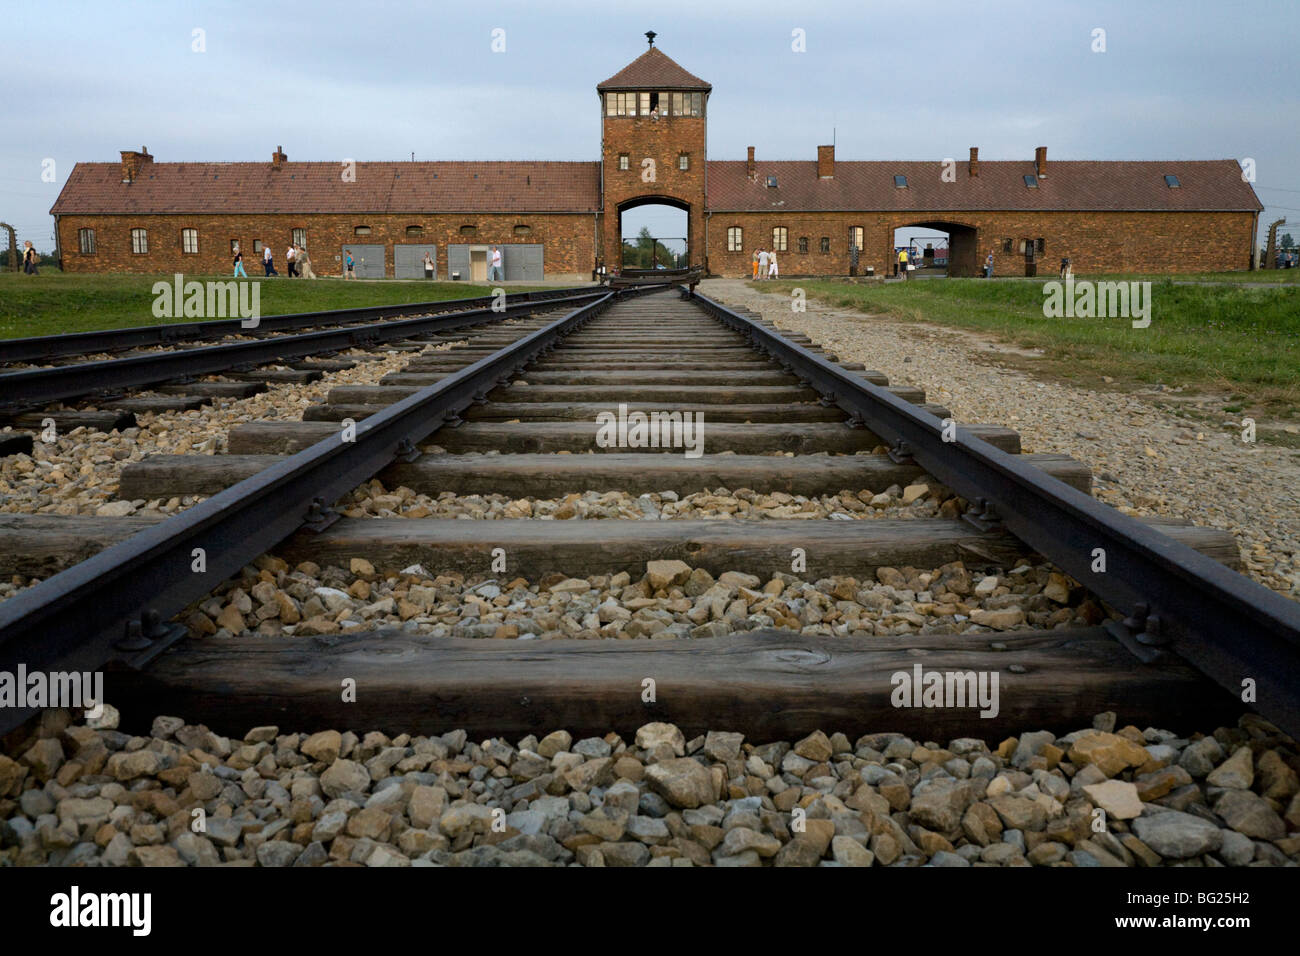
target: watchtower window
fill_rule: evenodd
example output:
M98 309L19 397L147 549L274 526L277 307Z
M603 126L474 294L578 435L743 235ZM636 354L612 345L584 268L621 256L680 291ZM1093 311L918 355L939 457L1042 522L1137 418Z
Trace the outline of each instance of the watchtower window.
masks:
M606 94L606 116L635 116L637 104L636 98L637 94L630 92L612 92Z
M657 92L641 92L637 94L638 98L639 114L642 116L651 116L658 117L660 110L660 94Z
M672 116L693 116L697 117L703 115L703 93L672 93Z

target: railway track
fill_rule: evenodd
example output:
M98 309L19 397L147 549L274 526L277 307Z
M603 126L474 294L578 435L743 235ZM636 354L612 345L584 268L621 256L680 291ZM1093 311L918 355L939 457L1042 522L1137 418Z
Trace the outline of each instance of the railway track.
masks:
M1295 605L1235 573L1232 538L1215 530L1133 520L1093 501L1087 468L1064 456L1020 454L1018 434L995 424L957 424L916 387L891 387L883 373L838 362L811 342L706 298L650 286L571 301L530 328L491 327L455 350L420 355L375 386L339 386L299 421L252 422L231 429L226 456L155 456L124 470L120 497L211 496L166 521L41 515L0 516L4 572L46 578L0 605L0 669L91 670L110 665L107 696L136 713L182 713L220 729L291 720L307 728L345 723L421 732L460 727L475 735L510 735L557 727L598 735L668 720L692 734L722 722L754 739L781 739L829 726L849 732L891 728L931 739L1036 726L1068 728L1103 710L1161 727L1240 713L1242 680L1256 683L1258 712L1293 734L1300 725L1300 616ZM1000 674L1001 706L980 718L969 707L897 708L894 677L922 664L927 672ZM669 428L660 447L637 446L637 413L702 418L702 455L689 456L690 430ZM503 511L486 520L426 516L445 498ZM606 507L631 509L637 520L555 520ZM340 713L340 680L361 689ZM617 417L605 443L597 442L603 413ZM205 619L213 637L182 639ZM279 592L299 590L289 613ZM364 506L356 489L378 482ZM6 730L27 713L5 711Z
M561 302L595 294L589 289L558 289L513 294L505 313L492 297L270 316L249 330L237 319L79 333L0 341L0 397L0 423L12 426L0 436L0 455L31 451L35 431L52 423L60 432L83 426L109 432L134 427L136 413L193 409L218 399L244 398L265 390L269 383L306 383L319 380L323 372L349 367L349 360L333 358L341 351L390 344L419 350L431 342L454 341L473 332L473 327L548 301ZM97 354L110 356L91 361L67 360ZM82 404L81 408L45 407L69 402ZM210 345L190 344L215 339L228 340ZM128 394L146 388L149 394Z

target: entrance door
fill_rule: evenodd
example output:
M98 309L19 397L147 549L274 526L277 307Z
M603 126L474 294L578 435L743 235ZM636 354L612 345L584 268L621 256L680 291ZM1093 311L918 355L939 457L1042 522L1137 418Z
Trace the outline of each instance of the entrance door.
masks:
M472 282L486 282L487 278L487 258L488 254L486 249L470 249L470 277Z
M437 247L433 244L416 244L394 243L394 277L404 279L424 279L424 257L427 252L435 264L435 279L436 277Z
M351 250L355 266L355 273L358 279L380 279L385 278L385 246L380 244L368 244L360 245L354 244L343 247L344 257L347 250Z

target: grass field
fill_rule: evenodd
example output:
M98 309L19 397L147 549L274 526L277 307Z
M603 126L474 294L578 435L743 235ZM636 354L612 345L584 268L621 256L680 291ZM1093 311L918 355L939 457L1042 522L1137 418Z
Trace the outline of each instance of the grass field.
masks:
M0 339L159 324L166 321L153 315L153 284L159 281L174 282L172 275L68 274L43 269L38 276L0 272ZM470 298L491 294L490 287L459 282L344 281L340 279L305 280L272 278L261 281L260 310L264 316L374 305ZM541 287L513 284L506 287L508 294ZM185 276L186 281L212 279L229 280L230 276Z
M854 283L818 280L754 283L754 289L787 295L798 286L811 298L868 313L981 331L1018 346L1043 350L1044 358L1033 363L1065 380L1096 382L1104 376L1123 382L1185 386L1193 390L1227 394L1226 412L1260 409L1280 418L1300 416L1300 287L1244 288L1227 285L1178 285L1166 280L1151 283L1150 327L1134 329L1127 318L1045 318L1043 281L987 281L979 279L937 279L900 283Z

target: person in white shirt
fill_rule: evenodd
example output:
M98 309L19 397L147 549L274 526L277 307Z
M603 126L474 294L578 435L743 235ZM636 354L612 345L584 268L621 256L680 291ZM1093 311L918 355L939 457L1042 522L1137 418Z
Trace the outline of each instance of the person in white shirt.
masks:
M759 257L759 279L763 278L768 274L769 262L769 253L765 250L760 250Z
M771 279L778 278L778 270L776 252L774 250L769 253L768 260L768 278Z
M493 246L491 249L491 264L488 281L503 280L502 263L502 255L499 247Z
M300 277L297 268L296 253L294 245L290 245L286 252L286 260L288 277Z
M435 266L430 254L426 251L423 261L423 265L426 279L430 280L434 277Z
M263 249L263 261L266 278L278 274L274 267L273 260L273 254L271 246L268 242Z

